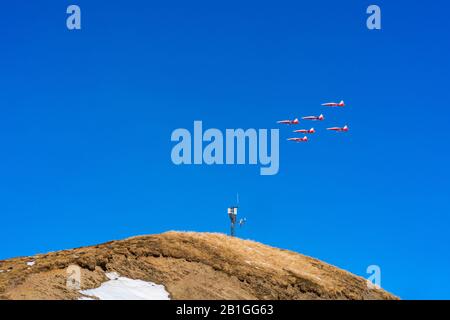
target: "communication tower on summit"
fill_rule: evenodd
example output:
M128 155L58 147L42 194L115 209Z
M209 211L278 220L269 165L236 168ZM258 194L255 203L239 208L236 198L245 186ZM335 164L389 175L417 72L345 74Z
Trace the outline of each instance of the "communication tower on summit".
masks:
M239 194L237 194L237 200L235 205L229 207L228 210L228 215L230 219L231 224L230 227L230 236L234 237L235 235L235 228L237 220L238 209L239 205ZM245 218L241 218L238 223L241 227L245 224L246 220Z

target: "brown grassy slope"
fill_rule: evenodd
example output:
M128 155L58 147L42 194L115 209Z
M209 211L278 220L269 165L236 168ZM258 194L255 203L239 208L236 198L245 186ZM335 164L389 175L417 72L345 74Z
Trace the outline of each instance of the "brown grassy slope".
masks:
M320 261L294 252L273 248L256 242L229 237L221 234L169 232L157 235L135 237L119 241L113 241L99 245L55 252L34 257L18 258L0 261L0 270L4 270L0 275L0 299L78 299L80 293L66 289L66 269L69 265L76 264L82 268L82 289L98 287L106 279L103 271L115 271L126 277L164 284L172 299L395 299L396 297L382 290L368 288L364 279ZM26 261L35 260L34 266L27 266Z

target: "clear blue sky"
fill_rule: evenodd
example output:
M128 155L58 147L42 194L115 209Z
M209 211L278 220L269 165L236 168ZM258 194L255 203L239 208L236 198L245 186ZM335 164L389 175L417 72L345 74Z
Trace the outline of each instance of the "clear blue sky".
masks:
M375 1L382 9L382 31L369 31L365 25L368 1L222 1L120 1L74 1L2 2L0 13L0 233L0 259L99 243L134 235L177 230L228 232L226 208L240 192L242 209L249 222L239 236L307 254L365 277L366 266L377 263L382 269L382 286L403 298L450 298L450 245L449 56L449 3L443 0L424 3L409 1ZM174 166L170 158L172 129L192 126L194 120L202 120L206 128L276 128L275 120L324 112L328 122L314 125L319 132L306 144L288 144L286 127L281 131L280 172L275 176L260 176L258 166ZM77 3L82 9L82 31L68 31L65 25L67 5ZM344 99L348 106L342 110L324 110L320 103ZM328 125L350 125L349 134L334 134L320 130Z

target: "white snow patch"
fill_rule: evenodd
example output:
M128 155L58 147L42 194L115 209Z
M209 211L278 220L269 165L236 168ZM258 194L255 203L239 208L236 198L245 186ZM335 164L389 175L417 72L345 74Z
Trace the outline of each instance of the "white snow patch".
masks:
M106 275L110 280L105 282L98 288L80 291L80 293L87 296L96 297L102 300L170 300L169 295L164 286L153 283L140 280L135 280L120 276L114 272L106 273ZM88 300L93 298L86 297L82 297L81 300Z
M116 280L121 276L117 273L115 272L111 272L109 273L105 273L106 277L111 280Z
M30 261L26 263L28 266L33 266L35 263L35 261Z

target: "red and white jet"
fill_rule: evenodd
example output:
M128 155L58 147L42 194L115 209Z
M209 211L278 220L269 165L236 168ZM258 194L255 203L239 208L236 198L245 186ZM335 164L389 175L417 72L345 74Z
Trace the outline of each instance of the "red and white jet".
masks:
M302 137L304 138L290 138L286 139L289 141L300 142L306 142L308 141L308 137L306 136Z
M344 107L345 105L344 101L342 99L339 103L333 102L326 103L322 104L322 106L333 107Z
M335 127L327 128L327 130L334 131L343 132L347 132L349 129L347 125L343 126L345 127Z
M324 120L324 118L323 114L318 115L320 116L310 116L302 117L303 120L311 120L315 121L319 120L320 121Z
M313 128L309 129L310 130L306 129L295 130L292 132L296 133L311 134L315 133L315 129Z
M298 118L293 119L295 120L285 120L277 121L278 124L280 124L295 125L299 123L299 122Z

